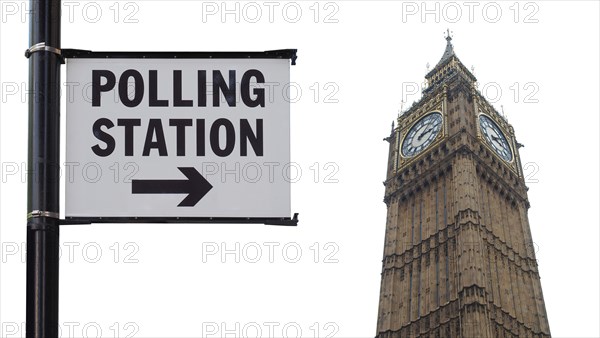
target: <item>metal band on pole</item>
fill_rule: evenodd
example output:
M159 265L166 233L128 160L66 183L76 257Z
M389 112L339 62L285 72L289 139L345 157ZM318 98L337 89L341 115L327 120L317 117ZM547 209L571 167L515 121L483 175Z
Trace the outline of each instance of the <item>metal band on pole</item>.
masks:
M61 56L61 50L58 48L53 47L49 46L46 46L45 42L41 42L32 46L28 49L25 52L25 58L29 58L32 53L41 51L45 51L53 53L58 55Z
M38 217L45 217L50 218L59 219L60 217L59 213L55 212L45 211L35 210L27 214L27 217L28 219Z

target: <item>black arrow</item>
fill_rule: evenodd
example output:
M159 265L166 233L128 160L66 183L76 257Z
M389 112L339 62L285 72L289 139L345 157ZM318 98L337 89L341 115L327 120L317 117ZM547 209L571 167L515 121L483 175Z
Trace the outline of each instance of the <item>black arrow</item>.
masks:
M182 200L178 207L193 207L214 187L193 167L177 167L187 178L187 180L146 180L132 179L132 194L183 194L187 192L188 196Z

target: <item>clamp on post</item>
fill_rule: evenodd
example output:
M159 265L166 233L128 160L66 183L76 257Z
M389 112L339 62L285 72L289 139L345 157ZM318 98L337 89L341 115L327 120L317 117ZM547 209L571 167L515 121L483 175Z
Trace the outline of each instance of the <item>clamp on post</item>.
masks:
M43 217L59 219L61 217L60 216L58 212L42 211L38 210L34 210L27 214L27 219L39 217Z
M40 51L45 51L50 52L62 57L61 52L61 50L57 48L49 46L46 46L45 42L41 42L32 46L28 49L25 52L25 58L29 58L32 53Z

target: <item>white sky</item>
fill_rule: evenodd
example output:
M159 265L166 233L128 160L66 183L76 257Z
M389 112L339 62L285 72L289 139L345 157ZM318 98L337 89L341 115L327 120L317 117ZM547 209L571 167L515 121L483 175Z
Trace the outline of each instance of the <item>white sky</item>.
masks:
M302 87L302 97L291 106L292 160L302 167L302 178L292 185L292 211L301 213L298 228L257 225L100 225L66 226L61 229L62 252L60 271L60 321L64 337L95 336L98 328L104 337L132 334L136 337L247 336L294 336L299 327L303 336L370 337L375 335L386 210L382 199L388 148L382 138L388 135L406 87L423 81L428 61L433 68L445 49L444 30L453 30L455 51L467 68L473 66L480 85L490 89L487 93L493 100L495 87L502 90L494 107L502 106L521 144L522 163L527 165L531 226L552 334L556 337L598 337L599 297L598 169L599 140L599 3L595 1L569 2L452 2L426 3L431 12L422 18L421 2L245 2L239 2L239 24L233 13L221 18L221 2L164 1L92 2L70 1L63 4L62 47L98 50L261 50L298 48L298 65L291 68L291 79ZM15 170L27 160L27 105L22 97L28 77L28 60L22 56L28 45L28 24L22 17L27 2L0 1L0 81L2 85L0 124L2 175L0 221L2 252L0 299L1 336L24 337L25 299L26 184ZM234 249L239 244L240 263L229 253L222 262L220 249ZM303 251L297 263L289 263L298 247ZM263 252L257 263L252 263L258 246ZM409 94L406 106L419 97ZM220 250L216 255L207 255L209 248ZM262 17L256 20L256 8L262 9ZM236 2L227 2L227 8L234 9ZM271 264L268 248L274 247ZM97 249L102 253L92 264Z

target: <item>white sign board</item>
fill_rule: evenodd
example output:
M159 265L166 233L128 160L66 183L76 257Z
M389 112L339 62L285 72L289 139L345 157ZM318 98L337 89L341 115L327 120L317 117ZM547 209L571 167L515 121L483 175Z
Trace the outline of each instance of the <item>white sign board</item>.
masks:
M218 217L229 218L270 218L290 216L290 177L294 169L290 164L289 59L234 59L95 58L70 58L67 63L66 186L66 218L124 218L147 217L172 218Z

